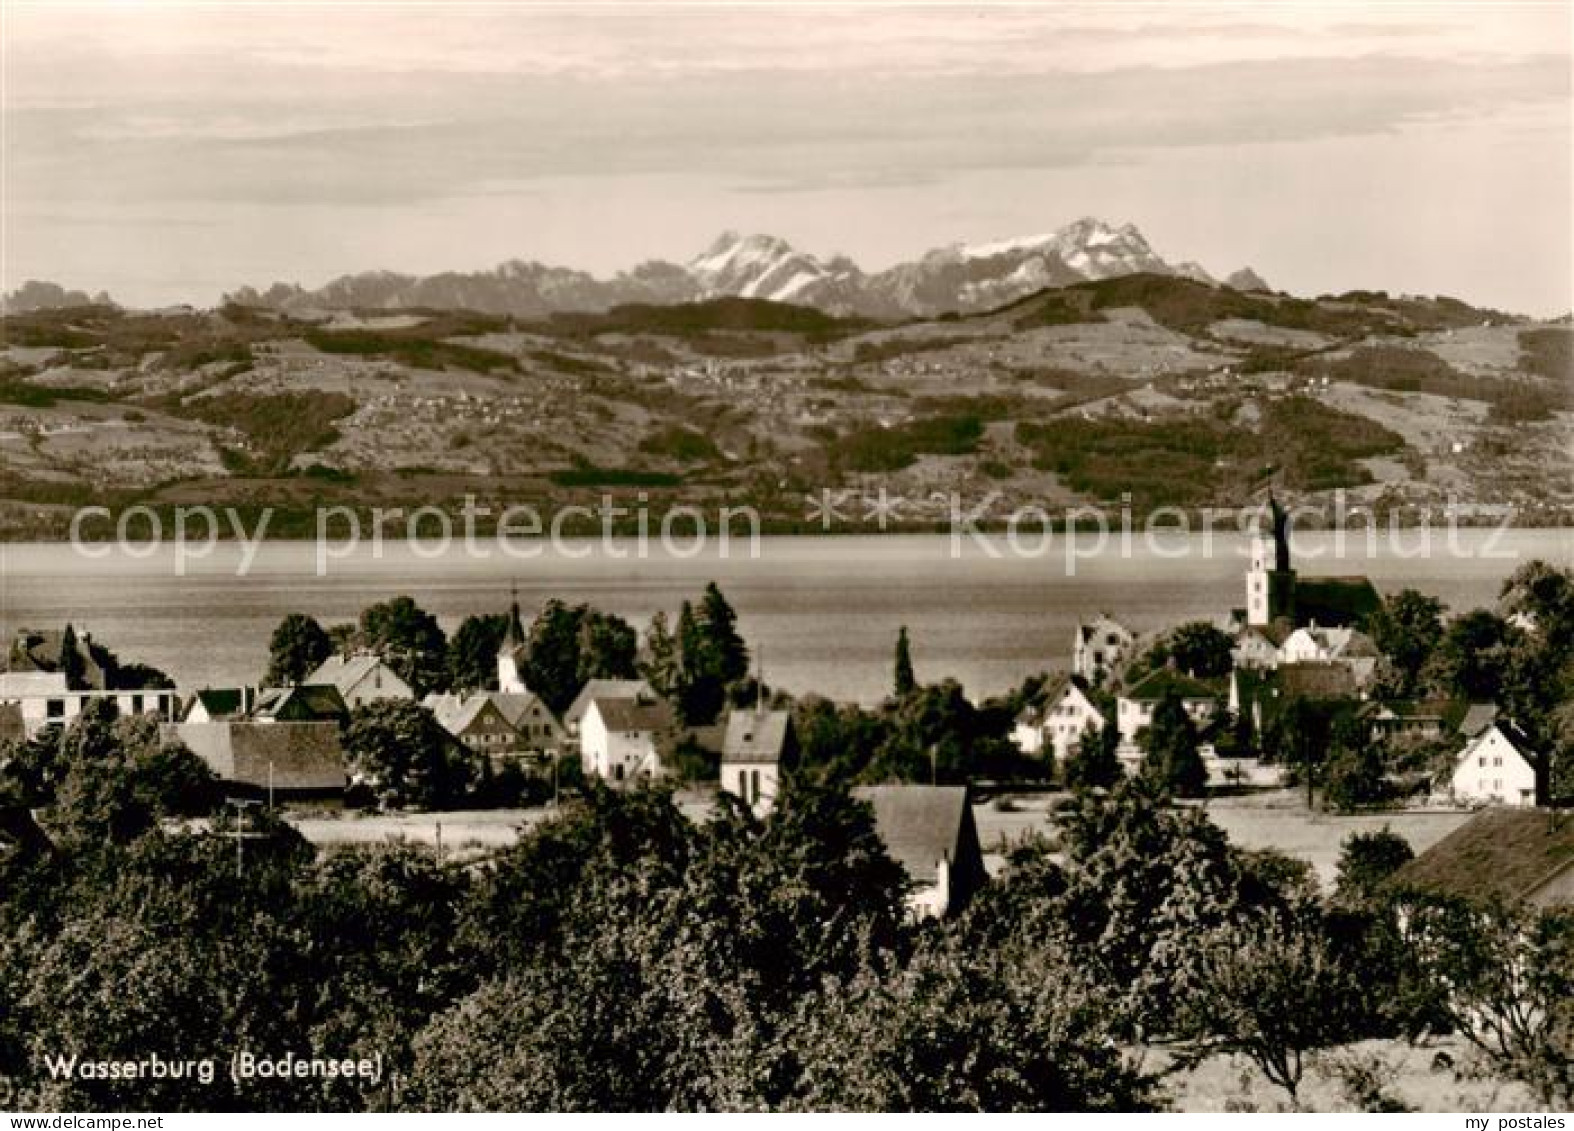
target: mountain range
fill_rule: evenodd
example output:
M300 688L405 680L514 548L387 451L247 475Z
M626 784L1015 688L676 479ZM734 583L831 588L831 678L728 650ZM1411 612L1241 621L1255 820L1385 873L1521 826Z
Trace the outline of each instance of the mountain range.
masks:
M1170 264L1156 254L1135 225L1115 226L1086 217L1050 233L981 244L953 244L873 274L843 255L822 259L771 235L723 233L707 250L683 264L654 260L601 280L584 271L513 259L490 270L417 276L377 270L343 276L315 290L278 282L262 291L248 285L226 296L224 301L300 313L321 310L467 309L483 313L535 317L560 312L596 312L631 303L663 305L724 297L758 298L812 307L833 315L879 318L927 317L992 309L1048 287L1142 273L1186 277L1213 284L1217 281L1196 263ZM1267 290L1265 282L1248 268L1223 281L1239 290Z

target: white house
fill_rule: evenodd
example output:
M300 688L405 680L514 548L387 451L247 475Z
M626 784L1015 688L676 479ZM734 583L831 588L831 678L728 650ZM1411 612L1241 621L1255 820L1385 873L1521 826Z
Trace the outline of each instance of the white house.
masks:
M1118 671L1128 658L1136 639L1132 631L1109 615L1102 613L1091 622L1078 625L1074 635L1072 672L1094 686Z
M172 689L126 690L68 690L66 674L59 672L0 672L0 704L16 705L20 713L25 734L30 738L51 724L67 725L79 715L88 701L103 699L114 701L121 715L152 714L164 721L173 721L179 718L181 702L179 693Z
M336 655L323 662L304 682L308 684L329 684L335 686L348 708L353 709L366 703L389 699L414 700L413 689L379 657L369 653L359 653L349 656Z
M1244 625L1237 634L1232 652L1232 664L1234 668L1270 669L1276 667L1279 661L1279 645L1274 641L1271 629Z
M1103 715L1090 699L1083 684L1077 679L1067 677L1050 684L1037 703L1024 709L1017 719L1013 734L1014 743L1026 755L1038 755L1048 747L1058 761L1065 759L1075 747L1089 726L1102 727L1105 721Z
M1117 721L1123 749L1128 752L1138 750L1140 732L1151 724L1155 708L1171 690L1176 693L1188 715L1200 726L1211 717L1221 696L1214 687L1171 667L1164 667L1151 672L1117 699Z
M643 679L631 679L598 678L589 680L564 713L561 723L570 738L579 737L584 716L593 700L599 698L656 698L654 691Z
M720 788L740 798L760 816L769 811L778 796L783 765L790 765L796 751L795 740L790 711L749 709L731 711L726 721L720 767Z
M608 696L592 698L580 721L581 762L585 775L598 777L616 787L642 779L655 778L662 775L661 753L672 737L675 722L667 703L651 697L638 695L631 697Z
M1537 757L1525 735L1511 722L1499 718L1466 743L1459 756L1451 778L1451 792L1456 800L1468 804L1504 804L1514 806L1535 806L1537 797Z

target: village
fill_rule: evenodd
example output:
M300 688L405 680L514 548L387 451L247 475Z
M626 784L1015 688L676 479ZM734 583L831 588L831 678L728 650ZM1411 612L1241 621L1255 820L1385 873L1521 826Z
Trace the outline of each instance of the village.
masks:
M1251 545L1242 607L1143 638L1103 611L1076 627L1069 671L1035 678L1002 702L962 703L967 721L941 722L905 760L883 754L843 777L874 810L877 827L907 872L913 914L940 917L963 909L1018 836L1052 820L1040 799L1079 786L1111 787L1121 778L1156 777L1179 799L1218 806L1265 797L1301 811L1280 813L1286 825L1333 810L1384 826L1408 813L1436 815L1418 847L1446 855L1456 843L1472 843L1470 813L1534 812L1551 801L1552 758L1491 695L1429 693L1378 646L1381 619L1393 647L1408 647L1398 609L1364 577L1304 577L1293 568L1287 517L1271 499ZM281 808L327 842L410 835L440 842L447 809L450 851L464 851L470 811L489 809L468 849L504 842L595 782L614 791L663 784L698 819L725 793L763 819L793 774L825 775L825 750L807 752L800 732L835 714L835 704L796 704L751 672L730 606L713 586L704 603L723 622L720 669L701 690L679 688L673 667L695 630L687 606L677 634L655 625L635 654L632 629L600 672L588 654L551 692L555 705L531 686L532 650L549 650L554 627L526 623L516 599L479 634L466 674L437 682L409 655L410 641L354 639L341 632L338 646L306 615L288 618L273 641L278 679L260 686L175 688L160 674L120 662L87 631L18 629L0 679L0 742L36 743L94 711L157 720L161 742L191 751L231 802ZM1519 896L1564 904L1574 897L1574 827L1552 852L1559 864ZM468 762L468 789L420 792L389 780L433 773L412 763L453 757ZM917 693L905 631L898 643L894 702ZM281 640L304 626L316 637L278 667ZM407 730L354 722L397 704ZM400 756L367 756L367 741L411 745ZM1328 879L1336 842L1309 858ZM971 753L940 762L939 747L960 741ZM1273 845L1272 806L1254 834ZM427 737L409 738L411 711Z

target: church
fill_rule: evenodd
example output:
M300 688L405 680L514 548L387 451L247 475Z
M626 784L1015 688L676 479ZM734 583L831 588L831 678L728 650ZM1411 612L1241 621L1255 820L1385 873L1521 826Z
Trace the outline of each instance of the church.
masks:
M1268 502L1271 530L1265 533L1260 522L1252 535L1250 563L1246 576L1246 604L1244 619L1246 627L1266 628L1274 626L1291 629L1312 625L1324 628L1359 627L1381 606L1382 597L1366 576L1300 577L1291 565L1289 515L1270 494Z

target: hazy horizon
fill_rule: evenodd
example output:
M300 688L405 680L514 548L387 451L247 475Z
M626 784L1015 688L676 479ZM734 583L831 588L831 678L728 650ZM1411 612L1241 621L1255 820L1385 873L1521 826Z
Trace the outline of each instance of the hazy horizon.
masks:
M872 272L940 246L1050 231L1086 214L1137 226L1166 261L1196 260L1217 277L1250 265L1276 288L1309 295L1359 288L1446 295L1527 315L1558 316L1571 308L1570 4L1434 5L1399 1L1373 4L834 7L427 5L12 4L3 11L3 290L40 278L137 306L216 302L221 292L280 281L315 287L345 273L474 271L519 258L608 275L650 259L689 260L727 229L770 233L822 258L842 252Z

